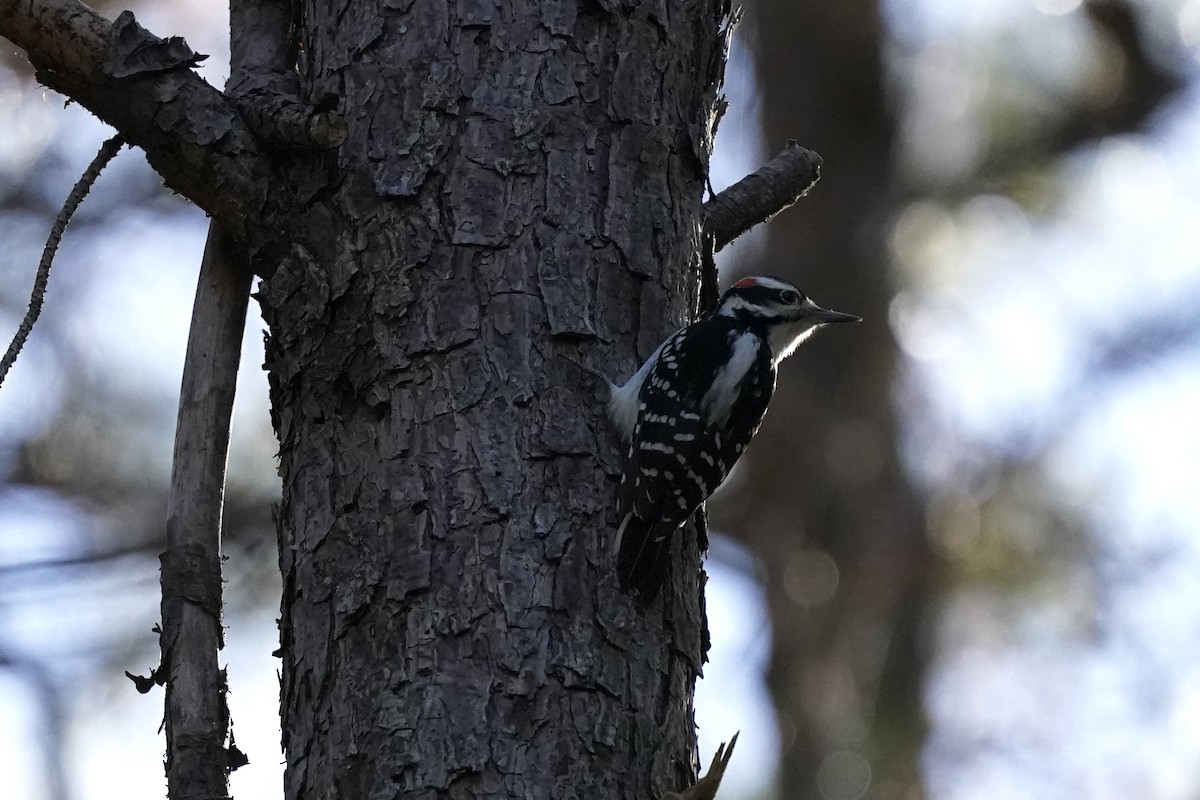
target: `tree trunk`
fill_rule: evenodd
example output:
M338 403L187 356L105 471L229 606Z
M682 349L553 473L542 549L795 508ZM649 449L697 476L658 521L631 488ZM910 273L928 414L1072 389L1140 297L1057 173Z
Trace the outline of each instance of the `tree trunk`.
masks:
M302 77L308 96L338 95L349 138L335 154L295 160L286 189L299 232L270 256L259 297L271 329L266 350L284 490L277 523L284 585L282 616L282 709L287 798L641 797L687 786L696 777L692 696L706 641L695 538L666 598L643 613L616 586L610 555L618 459L604 415L600 387L578 384L578 371L555 355L566 351L626 374L693 311L698 288L701 199L727 10L721 1L677 5L556 2L517 4L410 2L304 6Z
M768 252L754 271L771 271L794 281L819 302L865 317L853 336L831 335L784 364L772 408L749 454L742 482L714 508L713 526L743 537L765 565L767 597L774 629L768 682L782 726L781 783L785 797L859 796L913 798L921 794L917 760L923 732L920 698L922 659L916 645L926 573L930 566L920 507L899 462L893 382L900 356L887 324L891 285L883 232L888 210L893 124L882 92L883 33L876 2L761 0L750 11L767 149L795 137L822 154L825 170L817 193L784 223L768 227Z

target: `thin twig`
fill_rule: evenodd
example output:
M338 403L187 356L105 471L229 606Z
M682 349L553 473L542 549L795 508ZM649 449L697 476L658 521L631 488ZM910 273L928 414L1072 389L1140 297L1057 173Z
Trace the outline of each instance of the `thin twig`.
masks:
M0 363L0 386L26 342L41 312L52 262L62 237L76 209L90 190L92 185L102 170L126 142L120 133L105 142L87 169L73 188L58 215L48 238L35 278L28 309L6 353Z

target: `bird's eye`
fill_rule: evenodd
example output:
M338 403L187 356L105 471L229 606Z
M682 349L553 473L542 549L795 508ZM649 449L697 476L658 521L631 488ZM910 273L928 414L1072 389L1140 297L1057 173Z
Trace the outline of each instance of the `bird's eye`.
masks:
M783 290L780 294L780 300L787 305L798 305L801 301L801 296L797 291L791 290Z

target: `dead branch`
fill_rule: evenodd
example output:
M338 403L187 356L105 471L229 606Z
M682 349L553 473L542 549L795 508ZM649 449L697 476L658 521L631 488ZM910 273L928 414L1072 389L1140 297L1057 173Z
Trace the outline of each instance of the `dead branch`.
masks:
M76 0L0 0L0 34L25 50L40 82L72 98L120 131L129 143L144 148L149 162L169 186L242 235L246 227L257 225L271 182L272 167L264 150L229 99L190 69L200 58L178 37L161 40L139 26L128 11L111 23Z
M68 196L53 225L38 266L27 311L0 364L0 386L4 380L27 340L41 312L52 262L62 237L74 213L103 169L125 143L123 138L119 133L105 142Z
M714 238L715 250L719 250L752 227L766 221L807 193L820 177L821 157L815 153L800 146L792 140L781 153L765 165L704 203L705 228Z
M173 800L189 797L226 797L230 754L225 745L228 728L225 676L218 663L218 651L223 647L220 530L232 407L252 273L243 251L213 223L210 230L201 267L184 368L175 440L167 525L167 550L161 557L162 619L160 676L166 679L166 715L168 796Z

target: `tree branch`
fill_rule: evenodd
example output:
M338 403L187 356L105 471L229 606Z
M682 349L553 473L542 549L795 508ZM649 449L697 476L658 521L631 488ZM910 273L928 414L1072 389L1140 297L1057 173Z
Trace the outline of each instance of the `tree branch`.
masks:
M779 155L758 170L723 191L704 204L705 230L714 236L715 250L719 250L752 227L766 221L807 193L820 177L821 158L817 154L798 145L792 140Z
M307 150L323 150L335 148L345 140L347 133L344 118L334 110L339 99L334 93L318 98L315 103L306 102L301 95L300 81L295 70L297 44L293 35L293 4L277 0L254 1L233 0L230 5L231 30L239 32L231 40L231 63L238 66L231 73L227 88L255 133L273 143L290 149Z
M182 39L159 40L140 27L127 11L112 24L76 0L0 0L0 34L25 50L41 83L70 97L119 130L129 142L145 150L148 160L169 186L241 234L258 223L272 171L265 153L228 98L189 69L200 57L188 50Z
M225 798L230 755L224 746L229 724L224 675L218 665L217 652L223 646L220 529L232 406L252 273L243 252L213 222L202 262L185 361L177 424L167 522L167 549L162 558L162 667L166 680L167 777L170 800L188 797Z
M197 796L222 799L228 795L228 774L248 761L233 741L226 696L226 684L216 656L223 643L221 624L221 525L231 419L252 271L245 249L220 221L213 219L206 243L183 371L168 514L168 551L163 561L162 588L163 633L161 637L163 664L169 667L166 706L168 797L173 800ZM228 88L255 129L293 146L320 147L308 125L314 118L292 90L279 94L273 88L295 80L290 3L230 0L231 75ZM200 572L217 576L194 603L177 604L173 594L187 575L178 571L193 555L201 561Z
M15 362L40 314L53 260L62 237L74 213L103 169L125 143L119 134L106 141L69 194L53 225L37 270L27 311L6 353L0 361L0 386Z

